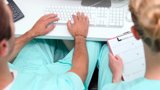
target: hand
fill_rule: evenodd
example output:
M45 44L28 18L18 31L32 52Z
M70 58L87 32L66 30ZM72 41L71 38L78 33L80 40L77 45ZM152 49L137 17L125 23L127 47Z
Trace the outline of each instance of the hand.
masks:
M55 25L51 23L55 23L54 22L59 20L59 19L56 14L47 14L49 15L42 16L36 23L30 31L29 31L33 38L34 37L44 35L48 33L54 29L55 27Z
M121 80L123 69L123 64L122 59L118 56L112 56L114 55L110 53L109 56L109 64L111 71L113 75L113 80L112 78L113 83L118 82L122 81Z
M74 22L72 25L70 20L69 22L68 20L67 26L69 31L74 38L77 36L81 36L85 38L87 37L88 32L89 22L88 17L83 14L85 13L79 13L78 11L77 15L73 15L73 18Z

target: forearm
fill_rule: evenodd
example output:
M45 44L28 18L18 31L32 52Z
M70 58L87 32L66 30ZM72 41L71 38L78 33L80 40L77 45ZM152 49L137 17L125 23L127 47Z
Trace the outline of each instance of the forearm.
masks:
M31 34L33 33L30 33L29 31L27 32L23 35L19 37L16 39L14 49L9 58L8 59L10 63L17 55L20 51L28 42L34 38L35 37Z
M75 38L75 47L74 54L72 62L73 65L70 71L71 72L73 72L80 76L80 77L82 80L84 82L87 76L88 72L88 54L86 46L86 41L84 37L80 36L76 37Z

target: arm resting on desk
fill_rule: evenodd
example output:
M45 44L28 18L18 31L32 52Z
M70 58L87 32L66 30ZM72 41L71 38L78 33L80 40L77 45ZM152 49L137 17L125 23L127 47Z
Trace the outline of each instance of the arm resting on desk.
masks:
M27 32L23 35L16 39L15 46L13 51L11 55L8 59L10 61L12 61L17 55L24 46L30 41L34 38L38 36L44 35L48 33L54 29L55 27L55 25L50 23L60 20L56 17L58 16L54 14L48 14L50 15L46 15L40 18L37 22L33 27L32 29Z
M76 37L75 38L75 46L74 55L72 61L73 66L72 67L70 71L71 72L73 72L80 76L83 82L86 80L86 77L88 73L88 54L86 46L86 42L85 38L80 36L81 37L78 36Z
M71 33L75 40L75 48L73 57L72 62L73 65L70 71L68 72L73 72L77 74L81 79L84 82L86 79L88 72L88 54L86 46L86 37L88 33L88 28L89 22L88 17L84 16L84 13L77 13L77 16L73 15L74 23L75 24L71 24L71 21L70 21L67 23L69 32Z

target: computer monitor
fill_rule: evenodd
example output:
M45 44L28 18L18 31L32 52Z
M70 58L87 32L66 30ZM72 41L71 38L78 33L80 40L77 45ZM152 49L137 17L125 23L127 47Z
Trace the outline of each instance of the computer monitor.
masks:
M84 6L98 7L110 7L111 5L111 0L82 0L81 4Z
M97 7L111 7L112 5L115 6L115 5L120 6L126 4L126 1L130 1L128 0L82 0L81 4L84 6L88 6Z
M111 3L112 7L122 7L126 5L128 5L129 0L111 0Z

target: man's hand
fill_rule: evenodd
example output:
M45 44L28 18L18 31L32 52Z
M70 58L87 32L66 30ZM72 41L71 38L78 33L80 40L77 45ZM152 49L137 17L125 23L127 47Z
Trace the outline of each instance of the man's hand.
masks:
M118 56L112 56L114 55L110 53L109 56L109 64L111 71L113 75L112 82L115 83L122 81L121 80L123 69L123 64L122 59Z
M58 16L54 14L48 14L50 15L46 15L40 18L30 31L27 32L16 39L15 47L12 53L8 59L10 60L10 61L14 59L22 48L31 40L35 37L47 34L48 33L54 29L55 27L55 25L51 23L55 23L54 22L59 20L60 19L56 17Z
M44 35L48 33L54 29L55 27L55 25L53 23L59 20L59 19L56 14L50 14L46 15L40 18L29 32L32 36L33 38L39 36Z
M77 36L81 36L85 38L87 37L88 32L88 28L89 22L88 17L83 14L85 13L79 13L78 11L77 15L73 15L74 24L70 23L72 22L70 21L69 20L67 24L69 32L71 33L74 38Z

